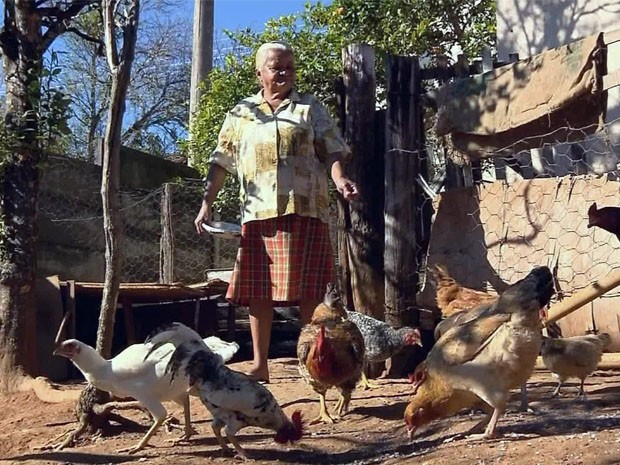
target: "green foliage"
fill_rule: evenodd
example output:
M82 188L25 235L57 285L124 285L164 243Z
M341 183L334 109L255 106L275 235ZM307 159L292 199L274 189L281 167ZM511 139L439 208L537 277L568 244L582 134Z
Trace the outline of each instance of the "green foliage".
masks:
M329 25L349 42L361 42L370 44L387 53L406 55L431 56L450 53L455 46L471 57L478 56L483 45L493 47L496 41L495 0L440 0L434 1L420 0L334 0L335 18Z
M68 121L70 117L69 109L71 104L71 98L65 93L63 89L58 83L59 77L62 71L60 66L57 52L52 52L48 62L43 68L39 77L40 89L38 99L34 99L33 103L38 115L38 137L41 143L45 153L53 152L60 153L65 137L71 133L68 125Z
M259 33L247 30L225 32L237 47L223 59L223 65L214 69L209 77L199 110L194 117L191 137L185 146L194 162L194 166L205 173L208 169L207 160L216 145L218 133L226 113L240 100L258 91L254 67L254 54L260 44L273 39L285 40L294 48L297 68L297 90L312 93L329 106L334 103L333 81L342 74L341 55L342 46L352 43L367 43L374 46L378 57L377 79L380 89L384 81L384 67L380 61L387 54L416 55L432 59L435 55L449 53L457 46L471 57L477 56L483 46L493 47L495 43L495 0L439 0L432 2L425 0L334 0L332 4L306 4L303 12L272 19L266 23L264 31ZM226 184L219 196L219 203L237 202L236 180L229 176ZM380 91L378 98L384 98Z

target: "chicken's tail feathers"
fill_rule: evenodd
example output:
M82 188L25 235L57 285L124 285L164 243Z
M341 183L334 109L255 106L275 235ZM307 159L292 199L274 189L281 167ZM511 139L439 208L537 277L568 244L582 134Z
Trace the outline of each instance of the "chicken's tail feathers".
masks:
M173 343L176 341L179 343L191 340L202 340L201 336L194 330L179 322L171 322L158 327L149 334L145 340L145 344L154 344L159 342L162 340Z
M161 326L157 328L146 337L145 344L149 347L144 359L145 360L159 347L167 343L171 343L176 347L185 342L193 341L202 344L204 344L202 339L198 333L184 324L177 322L173 322Z
M216 336L209 336L203 340L209 349L221 356L224 362L227 362L233 358L233 357L238 351L240 347L237 342L228 342L223 340Z
M299 440L302 438L304 431L304 423L301 411L297 410L291 415L291 419L279 430L277 432L275 437L275 441L281 444L286 444L290 442L294 442Z
M172 354L164 372L171 376L170 382L171 384L181 371L188 378L189 382L192 386L200 379L204 379L205 370L213 372L217 366L222 364L221 357L209 350L202 341L193 340L189 340L178 345Z
M435 264L431 267L428 267L432 278L437 286L444 285L449 285L455 282L454 278L450 274L446 266L439 264Z

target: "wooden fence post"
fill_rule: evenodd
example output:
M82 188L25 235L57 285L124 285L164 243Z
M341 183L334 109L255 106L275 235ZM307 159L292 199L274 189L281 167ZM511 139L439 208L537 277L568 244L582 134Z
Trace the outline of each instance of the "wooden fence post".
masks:
M361 196L359 200L349 205L350 215L350 227L348 231L348 254L353 303L357 311L383 319L384 295L383 254L383 157L377 154L375 143L375 119L376 97L375 60L374 50L368 45L353 44L343 50L343 70L346 100L345 138L351 147L353 154L352 160L346 167L347 174L359 185Z
M351 283L351 275L349 266L348 241L348 232L351 226L351 221L349 209L346 201L339 195L336 196L337 213L338 215L336 223L337 235L337 257L339 286L344 304L348 307L353 307L353 301ZM342 133L345 134L346 120L346 94L343 76L338 76L335 80L334 85L337 113L337 123Z
M385 204L384 208L385 230L385 321L395 327L419 323L419 313L414 309L417 283L416 230L416 178L418 174L423 148L422 108L420 100L421 79L418 58L414 57L389 56L387 67L388 95L386 123L385 184ZM403 375L405 361L400 357L393 357L390 368L390 374L394 376Z
M161 227L160 250L160 283L169 284L174 282L174 234L172 224L172 189L170 183L165 183L161 199Z

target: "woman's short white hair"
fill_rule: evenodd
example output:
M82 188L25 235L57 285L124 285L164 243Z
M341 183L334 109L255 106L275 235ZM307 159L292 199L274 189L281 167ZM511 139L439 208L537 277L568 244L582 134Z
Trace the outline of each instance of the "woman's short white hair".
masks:
M285 42L281 41L273 41L271 42L267 42L262 44L258 49L255 56L255 66L256 70L260 70L264 65L266 61L268 54L270 50L279 50L288 51L293 55L293 50L290 45Z

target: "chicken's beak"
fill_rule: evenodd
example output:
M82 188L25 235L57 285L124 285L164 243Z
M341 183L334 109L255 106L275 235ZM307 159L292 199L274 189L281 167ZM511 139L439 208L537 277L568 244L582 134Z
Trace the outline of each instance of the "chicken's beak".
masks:
M421 347L423 347L423 344L421 339L417 339L416 344L417 345Z

